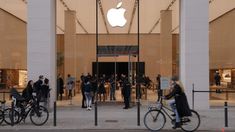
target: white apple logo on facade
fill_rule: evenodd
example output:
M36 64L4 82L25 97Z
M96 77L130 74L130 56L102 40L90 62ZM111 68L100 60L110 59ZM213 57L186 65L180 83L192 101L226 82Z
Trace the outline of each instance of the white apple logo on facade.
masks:
M116 26L121 27L122 27L126 24L127 20L125 19L124 14L126 10L127 9L121 8L120 8L122 4L122 2L119 2L116 8L113 8L109 9L108 14L107 12L107 17L109 24L113 27L118 27Z

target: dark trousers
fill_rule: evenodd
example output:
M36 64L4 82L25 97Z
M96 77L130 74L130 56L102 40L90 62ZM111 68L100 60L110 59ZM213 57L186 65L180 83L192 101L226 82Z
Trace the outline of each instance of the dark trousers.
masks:
M162 90L160 89L157 90L158 96L157 102L158 101L160 101L160 97L162 96Z
M70 99L72 99L72 90L69 90L68 97Z
M86 101L85 95L83 91L82 93L82 107L83 107L87 106L85 105Z
M220 86L221 85L220 81L216 81L216 86Z
M129 108L129 98L131 97L124 97L125 108Z

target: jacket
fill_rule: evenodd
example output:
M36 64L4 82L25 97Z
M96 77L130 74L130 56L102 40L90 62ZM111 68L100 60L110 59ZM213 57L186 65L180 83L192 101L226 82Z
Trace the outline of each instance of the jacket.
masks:
M174 97L176 104L176 108L178 113L180 117L189 116L193 115L191 113L191 111L188 104L187 98L185 94L182 90L180 86L178 84L174 84L173 89L169 94L165 96L167 100L168 99L169 99L173 97Z

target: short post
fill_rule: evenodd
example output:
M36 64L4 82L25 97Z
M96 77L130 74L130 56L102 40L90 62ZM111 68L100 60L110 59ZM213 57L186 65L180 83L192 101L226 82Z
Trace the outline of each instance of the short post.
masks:
M57 119L56 115L57 109L56 100L54 103L54 118L53 123L55 127L56 125L56 117Z
M194 111L194 91L195 93L194 88L194 82L192 85L192 108Z
M11 122L11 126L14 126L14 101L12 101L11 106L11 118L10 116Z
M225 127L228 127L228 106L227 102L224 102L224 110L225 114L224 112L225 116Z

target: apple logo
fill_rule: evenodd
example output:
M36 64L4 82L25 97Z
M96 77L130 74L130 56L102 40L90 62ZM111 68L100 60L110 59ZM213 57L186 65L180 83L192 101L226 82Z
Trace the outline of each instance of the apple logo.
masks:
M126 10L127 9L121 8L120 7L122 6L122 2L119 2L116 8L113 8L109 9L108 14L107 12L107 17L109 24L113 27L122 27L126 24L127 20L125 19L124 14Z

